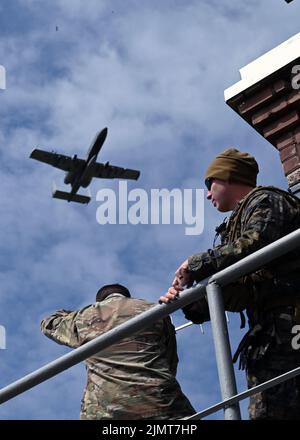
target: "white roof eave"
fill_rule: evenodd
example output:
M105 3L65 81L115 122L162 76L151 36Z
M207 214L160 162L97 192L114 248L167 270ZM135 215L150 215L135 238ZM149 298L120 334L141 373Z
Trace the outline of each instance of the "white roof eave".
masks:
M300 57L300 32L278 46L256 59L239 70L241 78L241 80L225 90L224 95L226 103L230 99L239 94L280 69Z

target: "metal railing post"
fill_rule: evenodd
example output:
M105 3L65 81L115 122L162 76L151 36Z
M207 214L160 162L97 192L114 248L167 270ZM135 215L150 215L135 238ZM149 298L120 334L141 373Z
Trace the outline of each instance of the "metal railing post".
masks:
M208 284L206 288L208 304L210 313L211 324L217 364L222 400L227 399L237 394L237 390L233 365L229 338L226 319L221 287L215 282ZM224 416L225 420L240 420L241 418L239 404L235 404L224 408Z

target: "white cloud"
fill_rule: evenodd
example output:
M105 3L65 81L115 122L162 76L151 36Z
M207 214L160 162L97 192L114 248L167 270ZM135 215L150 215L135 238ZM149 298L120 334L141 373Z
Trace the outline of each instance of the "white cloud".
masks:
M63 350L39 334L39 322L44 314L61 307L79 307L92 301L99 284L116 280L128 284L135 294L154 301L167 289L177 265L189 255L211 246L214 225L222 219L209 205L205 206L205 231L200 237L187 237L180 226L100 226L96 221L96 201L85 207L50 199L51 184L54 179L62 186L63 175L59 171L28 159L31 150L38 145L46 149L84 156L96 132L105 126L109 127L109 134L99 158L123 166L141 169L141 177L137 184L146 189L203 186L201 178L207 165L216 153L232 144L255 154L261 163L262 181L283 186L285 182L276 151L254 132L224 104L223 90L238 80L238 69L297 32L299 5L270 1L191 2L171 1L161 2L60 0L54 1L25 0L20 2L19 14L24 14L24 30L8 29L0 42L1 62L7 70L7 88L0 96L1 131L0 135L1 263L0 325L7 325L7 350L3 351L5 367L0 383L4 385L54 357ZM0 418L76 418L78 413L71 393L75 386L78 400L84 383L83 372L79 367L29 393L0 407ZM215 364L210 340L187 333L178 337L182 358L179 375L186 393L190 394L196 406L205 406L218 400L218 391L215 375L210 373ZM116 188L116 182L96 181L91 186L94 195L102 186ZM51 383L62 385L65 396L64 405L58 403L57 387ZM198 370L202 364L201 376L198 383ZM49 404L45 408L45 395Z

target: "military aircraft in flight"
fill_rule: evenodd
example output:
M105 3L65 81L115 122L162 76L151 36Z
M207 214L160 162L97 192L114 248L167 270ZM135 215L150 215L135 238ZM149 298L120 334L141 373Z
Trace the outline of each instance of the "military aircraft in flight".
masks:
M138 180L140 173L138 170L128 169L110 165L109 162L105 163L96 162L98 154L107 136L107 127L100 132L98 133L87 154L86 159L79 159L76 154L72 157L52 152L36 149L32 151L30 158L49 164L66 172L64 183L71 184L71 191L67 192L58 190L54 190L52 196L55 198L86 204L91 200L91 197L83 195L77 193L80 187L87 188L91 182L93 178L108 178L106 179L116 178Z

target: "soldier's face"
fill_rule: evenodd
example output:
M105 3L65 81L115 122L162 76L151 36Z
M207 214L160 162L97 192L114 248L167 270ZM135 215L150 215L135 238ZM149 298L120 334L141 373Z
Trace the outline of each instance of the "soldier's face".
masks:
M208 187L207 199L211 201L213 205L218 211L222 212L226 212L231 210L234 208L232 198L231 184L225 181L217 179L210 179Z

